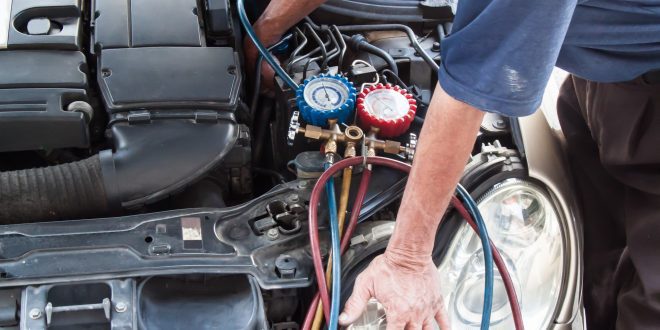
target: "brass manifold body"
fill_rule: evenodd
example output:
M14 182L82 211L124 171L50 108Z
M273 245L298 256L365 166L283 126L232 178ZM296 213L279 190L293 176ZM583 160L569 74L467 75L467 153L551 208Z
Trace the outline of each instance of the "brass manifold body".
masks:
M403 155L410 159L414 152L414 146L404 146L401 142L390 140L382 140L377 138L378 129L373 127L366 136L363 132L362 129L355 125L348 126L342 131L340 126L336 120L328 120L329 128L325 129L318 126L308 125L298 128L297 132L304 135L307 138L325 141L325 154L336 154L338 149L338 143L346 143L345 157L354 157L357 153L357 146L363 143L366 148L366 152L365 156L375 156L377 150L381 150L386 153L397 155Z

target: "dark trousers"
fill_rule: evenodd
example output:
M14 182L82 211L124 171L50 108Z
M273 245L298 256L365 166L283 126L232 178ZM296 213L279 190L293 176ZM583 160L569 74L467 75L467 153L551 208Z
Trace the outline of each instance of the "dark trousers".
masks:
M660 84L649 84L640 79L623 83L598 83L571 76L562 87L558 102L558 116L567 141L568 157L576 187L583 218L584 244L584 289L583 293L588 329L660 329Z

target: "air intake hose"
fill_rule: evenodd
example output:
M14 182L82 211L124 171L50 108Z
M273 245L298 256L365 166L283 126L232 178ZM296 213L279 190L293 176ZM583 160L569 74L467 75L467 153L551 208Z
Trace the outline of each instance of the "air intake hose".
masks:
M125 208L135 208L158 201L178 192L194 183L219 164L234 145L238 137L239 129L231 113L217 114L212 115L202 118L201 114L195 119L158 120L143 124L117 123L111 129L114 139L114 149L101 151L98 155L77 162L42 168L5 172L0 172L0 224L105 216Z
M101 164L98 155L76 162L47 167L14 171L0 172L0 223L14 223L61 219L83 218L108 213L108 206L105 189L101 172Z

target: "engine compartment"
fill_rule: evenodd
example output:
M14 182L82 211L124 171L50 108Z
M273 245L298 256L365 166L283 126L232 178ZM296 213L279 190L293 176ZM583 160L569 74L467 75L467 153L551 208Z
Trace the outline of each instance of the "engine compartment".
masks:
M7 48L1 52L0 111L0 152L41 150L41 154L64 150L68 155L48 159L42 174L30 169L14 172L3 172L3 185L8 188L1 197L6 206L0 216L15 222L79 218L116 214L118 210L138 208L166 198L197 181L213 169L237 146L235 153L249 154L249 133L246 127L240 127L235 115L242 86L242 70L231 26L215 28L212 32L223 36L208 45L201 15L205 13L195 0L162 2L140 1L121 3L114 1L13 1ZM77 204L55 199L63 194L83 202ZM152 12L155 5L160 6L157 16ZM59 175L60 182L49 179ZM94 194L99 198L85 198Z
M294 89L277 76L273 93L261 96L259 74L247 75L243 53L244 32L240 27L234 1L222 0L11 0L6 48L0 50L0 283L0 329L212 329L299 329L313 294L314 276L306 225L311 191L330 150L337 159L370 152L411 163L415 153L415 145L437 78L429 62L440 62L440 40L451 32L452 5L396 1L389 5L400 9L407 25L394 24L402 17L385 15L391 8L370 0L363 4L382 14L381 19L361 12L350 14L359 5L351 1L331 1L296 27L272 50L301 90ZM375 168L344 270L349 289L357 271L386 247L406 181L405 175L385 168ZM489 114L484 121L463 184L482 193L494 182L490 175L524 176L525 169L518 152L520 145L508 119ZM348 114L344 125L311 116L300 99L320 105L344 97L342 87L327 92L335 77L345 83L347 95L378 88L402 97L408 123L398 130L372 129L357 112ZM448 239L459 226L461 218L450 212L440 229L434 259L439 260L447 250ZM326 260L330 249L327 213L320 216L321 246ZM356 109L371 101L364 95L355 95ZM324 80L305 97L304 88L320 78ZM265 3L255 2L250 14L255 18ZM357 187L362 168L355 168L351 181ZM381 108L383 121L394 110Z
M296 94L279 81L276 97L260 99L254 89L254 79L244 77L242 61L242 33L229 1L159 1L140 0L131 2L67 0L37 2L17 0L11 2L8 18L6 49L0 51L0 164L1 201L0 219L9 223L31 222L142 213L187 207L220 207L238 204L267 191L279 182L293 178L288 171L301 153L319 148L319 142L299 139L293 149L286 144L290 119L297 110L291 103ZM285 43L291 56L287 69L300 81L323 72L345 71L355 86L372 81L376 69L388 65L382 57L364 50L366 46L384 49L398 62L394 68L419 100L418 117L422 118L436 79L403 32L370 30L341 41L324 25L323 38L334 67L325 67L301 55L319 53L310 46L316 31L310 30ZM447 11L429 11L427 7L416 27L427 35L420 40L425 49L435 56L440 52L437 42L445 33L443 29L422 31L442 20L448 21ZM330 3L321 10L332 9L320 25L341 21L341 14L333 14L332 8L345 4ZM358 60L368 65L347 65ZM412 127L412 133L421 126L419 122ZM340 48L343 63L338 62ZM402 138L402 145L412 142Z

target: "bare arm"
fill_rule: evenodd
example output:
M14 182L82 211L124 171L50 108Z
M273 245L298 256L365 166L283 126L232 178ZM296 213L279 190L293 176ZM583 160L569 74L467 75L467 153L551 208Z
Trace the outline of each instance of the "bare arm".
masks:
M448 321L440 292L439 275L432 260L432 254L437 228L471 152L484 113L473 107L456 100L447 94L438 86L431 102L421 134L412 171L408 181L397 219L395 230L384 255L377 257L357 279L352 295L346 303L344 312L340 317L340 321L344 326L353 322L361 315L370 297L374 297L386 308L388 329L432 329L433 320L444 330L449 328Z
M255 31L265 45L269 46L273 44L290 28L295 24L304 18L327 0L271 0L269 4L263 13L254 25Z
M461 175L473 146L479 126L483 118L483 112L451 97L438 85L432 99L420 137L415 160L406 188L397 219L396 228L385 254L376 258L358 278L352 295L347 302L340 321L344 326L353 322L361 315L370 297L374 297L385 306L387 313L388 329L431 329L434 320L444 329L449 328L440 292L439 275L431 257L437 228ZM296 1L291 0L273 0L254 26L257 34L266 46L274 44L289 28L322 4L325 0ZM246 42L246 58L248 65L253 65L257 56L256 50L251 42ZM264 65L262 72L266 82L272 81L273 71Z
M409 260L420 257L427 258L431 255L438 225L460 178L474 144L477 132L482 121L484 113L476 108L456 100L450 96L438 85L433 98L421 133L414 163L406 188L398 215L398 220L395 231L386 253L395 260L402 256Z
M253 25L256 34L260 41L267 47L276 43L288 29L301 20L327 0L271 0L268 6L257 21ZM255 72L255 68L258 56L258 52L256 47L247 36L244 43L245 59L247 71L250 76ZM262 65L261 75L263 77L261 86L263 91L272 90L273 86L274 71L265 61Z

